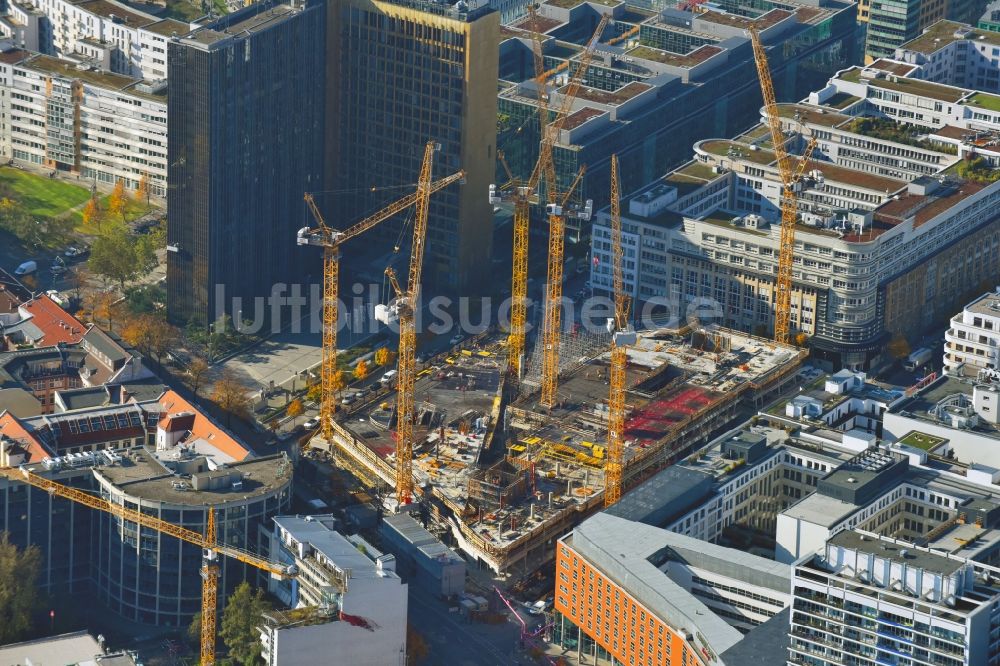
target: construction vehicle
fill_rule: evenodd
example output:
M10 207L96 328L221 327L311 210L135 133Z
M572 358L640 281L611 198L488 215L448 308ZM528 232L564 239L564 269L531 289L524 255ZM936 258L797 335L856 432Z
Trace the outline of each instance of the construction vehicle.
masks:
M551 123L544 123L537 168L544 180L547 197L546 213L549 219L549 230L547 288L542 338L543 349L541 391L540 403L549 409L556 404L561 326L561 310L565 232L565 221L568 216L585 221L591 219L593 204L589 199L582 208L570 208L568 204L585 171L582 167L569 188L561 193L555 172L553 151L564 123L578 94L603 32L611 19L610 14L603 14L577 63L577 67L564 92L562 102ZM543 88L539 95L548 95Z
M340 246L386 220L416 204L420 198L418 191L394 202L343 231L336 230L327 225L316 204L312 194L306 193L304 198L316 223L316 227L304 227L297 232L297 244L322 247L324 251L323 266L323 288L321 382L320 415L321 435L328 443L332 437L332 422L336 407L337 338ZM428 192L436 192L464 178L465 174L462 170L430 184Z
M113 515L122 520L169 535L197 546L203 549L201 632L201 666L212 666L215 662L215 653L217 618L217 588L219 573L218 559L221 554L281 578L295 577L298 572L294 565L284 566L270 561L244 550L217 543L215 533L214 512L209 507L205 535L186 528L172 524L137 510L129 508L37 475L23 468L0 468L0 475L12 481L21 482L45 491L55 496Z
M396 434L396 494L398 506L403 507L411 502L413 491L412 467L414 412L414 398L416 374L416 328L415 319L425 246L431 188L431 172L434 152L440 149L439 144L428 142L425 149L417 190L407 288L402 290L391 267L385 270L396 296L395 301L389 306L377 306L376 319L388 325L398 322L400 339L397 359Z
M793 166L793 160L787 151L786 140L781 128L781 123L766 54L761 42L758 29L752 25L749 29L755 63L760 81L766 116L782 185L779 257L774 299L775 309L774 342L788 344L790 335L791 294L795 238L795 227L797 220L797 195L802 189L802 177L816 143L815 139L810 140L796 170Z
M613 285L615 305L614 318L608 320L607 325L612 337L610 368L610 386L608 406L608 440L605 474L606 485L604 498L606 507L615 504L621 496L624 461L624 436L627 347L637 343L636 331L629 321L630 298L624 290L622 231L620 204L620 192L617 155L611 157L611 198L610 207L613 267Z

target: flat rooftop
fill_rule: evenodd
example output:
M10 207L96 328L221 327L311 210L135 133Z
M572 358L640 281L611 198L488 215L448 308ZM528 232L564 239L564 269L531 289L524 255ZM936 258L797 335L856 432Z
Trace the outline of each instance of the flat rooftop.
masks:
M102 476L129 495L149 500L190 505L216 504L266 494L291 482L292 466L280 456L268 456L230 465L228 469L242 472L242 486L238 491L228 487L216 490L194 490L189 482L185 491L174 487L181 479L156 459L151 450L144 448L131 457L124 457L121 463L95 470L95 474Z
M981 296L964 308L969 312L976 314L981 314L994 317L1000 317L1000 293L996 292L991 292Z
M685 54L680 54L648 46L638 46L628 51L627 55L634 58L648 60L671 66L682 68L690 68L702 63L724 51L724 49L711 45L705 44Z
M946 20L942 20L924 29L921 35L903 44L900 48L929 55L956 42L967 41L974 43L984 42L996 46L1000 45L1000 34L986 30L977 29L961 23Z
M766 29L792 16L794 13L781 9L773 9L757 17L750 18L731 13L708 10L695 15L698 19L731 27L741 28L745 30L752 26L760 30Z
M142 80L101 70L85 69L78 68L74 63L45 55L38 55L27 60L20 62L18 66L60 76L72 80L79 80L93 85L166 104L166 94L147 92L138 90L137 86L142 84Z
M884 537L876 537L853 530L843 530L829 539L828 544L835 546L872 554L878 557L905 564L909 567L914 567L950 576L966 564L958 559L938 554Z

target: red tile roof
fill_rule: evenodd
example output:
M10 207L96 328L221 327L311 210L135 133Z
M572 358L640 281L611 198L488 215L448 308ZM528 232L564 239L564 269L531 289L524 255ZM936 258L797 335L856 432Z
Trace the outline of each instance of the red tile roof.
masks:
M190 429L193 437L203 439L237 461L241 461L250 457L250 450L241 443L231 434L213 421L194 405L186 401L174 391L168 390L160 397L159 401L165 412L175 415L179 412L193 412L193 423Z
M31 322L44 333L39 343L48 346L64 343L76 344L82 339L87 330L84 324L64 310L46 295L42 295L21 305L21 309L31 315Z
M164 416L159 422L158 427L162 428L167 432L175 432L191 430L194 426L195 422L195 414L190 412L180 412Z
M43 445L30 431L25 428L17 418L8 412L4 411L0 415L0 435L16 441L25 447L27 454L26 463L37 463L51 455Z

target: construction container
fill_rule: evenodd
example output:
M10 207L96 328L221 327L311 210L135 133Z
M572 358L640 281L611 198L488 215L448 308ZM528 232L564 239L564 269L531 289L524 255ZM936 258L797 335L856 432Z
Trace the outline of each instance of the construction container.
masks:
M380 527L384 546L397 557L397 562L403 564L396 569L410 583L417 583L443 597L448 597L462 593L465 587L466 565L464 560L420 525L412 516L402 513L385 517Z

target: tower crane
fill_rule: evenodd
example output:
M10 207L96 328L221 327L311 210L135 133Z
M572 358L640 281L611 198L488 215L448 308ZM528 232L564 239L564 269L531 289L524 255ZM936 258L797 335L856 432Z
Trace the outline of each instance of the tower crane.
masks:
M539 155L539 169L545 181L548 202L546 209L549 221L547 288L543 332L541 404L549 409L555 405L558 375L564 247L565 222L567 215L583 220L589 220L592 213L592 201L587 201L582 209L571 210L566 206L586 170L582 167L571 185L564 193L560 193L553 160L554 146L576 98L600 40L601 35L611 19L610 14L603 14L578 61L577 67L564 92L561 104L552 122L544 126Z
M25 483L59 497L117 517L121 520L131 522L195 545L203 549L203 565L201 569L202 585L201 636L201 666L214 666L217 618L217 588L219 572L218 557L224 555L281 578L295 577L298 573L295 565L283 566L241 549L217 543L215 536L214 511L209 507L205 535L112 502L35 474L26 468L8 468L0 468L0 476L13 481Z
M621 495L624 460L624 430L627 347L636 343L637 334L629 322L630 299L624 288L623 266L622 227L620 209L620 193L617 155L611 157L611 225L613 268L613 284L615 304L614 318L608 320L607 325L612 337L608 423L608 442L605 481L605 506L609 507L617 502Z
M816 142L813 138L809 143L797 169L793 167L793 161L787 150L785 137L783 133L766 54L761 42L758 29L753 25L749 29L755 62L761 86L766 118L770 132L782 185L780 239L777 278L775 282L775 314L774 341L785 344L789 343L792 280L795 240L795 226L797 219L797 198L802 189L802 177Z
M322 437L329 442L332 434L332 421L336 408L334 380L337 369L337 329L338 315L340 246L344 243L419 202L420 195L419 191L399 199L341 232L327 225L316 204L312 194L306 193L304 198L316 223L316 227L304 227L297 232L297 244L322 247L324 251L323 264L323 319L322 339L320 420ZM465 174L462 170L428 185L430 192L436 192L463 178Z
M376 308L376 318L386 324L398 322L400 339L397 360L397 373L396 490L398 505L403 506L410 503L413 491L412 468L413 428L415 416L414 409L416 335L415 316L418 299L425 245L431 189L431 177L433 153L441 147L433 142L428 142L425 148L424 157L417 187L413 233L406 291L402 290L391 267L385 270L396 296L394 303L390 307L382 306Z

